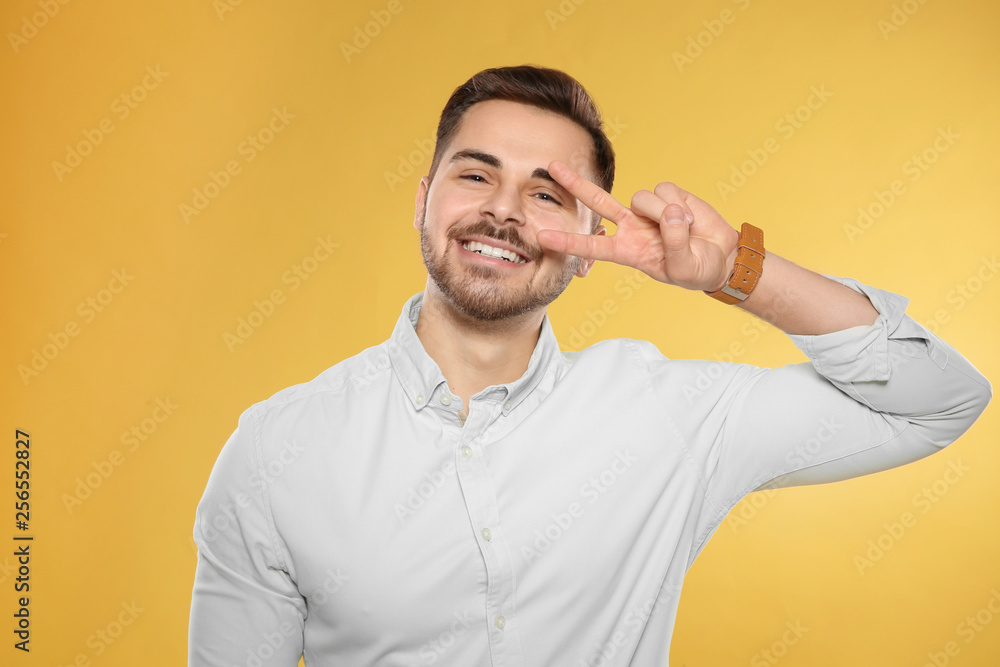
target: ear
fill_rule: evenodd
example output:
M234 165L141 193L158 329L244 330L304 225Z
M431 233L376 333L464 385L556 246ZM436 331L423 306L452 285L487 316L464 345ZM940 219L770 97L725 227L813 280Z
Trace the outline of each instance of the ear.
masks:
M591 269L596 261L595 259L584 259L581 263L575 275L581 278L585 277ZM602 224L600 224L593 233L595 235L606 235L608 229Z
M422 217L428 189L427 176L420 178L420 183L416 194L415 203L414 228L419 231L421 229Z

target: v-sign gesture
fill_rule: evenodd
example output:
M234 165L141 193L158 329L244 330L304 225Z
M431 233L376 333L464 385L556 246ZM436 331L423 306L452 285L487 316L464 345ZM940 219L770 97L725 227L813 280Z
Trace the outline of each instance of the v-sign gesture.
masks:
M716 291L727 281L734 265L739 234L706 202L671 183L661 183L652 191L640 190L632 197L631 208L623 206L608 193L560 161L552 161L548 167L549 174L585 206L616 225L614 236L579 234L548 229L539 231L537 238L539 244L546 249L589 259L606 260L635 268L659 281L694 290Z

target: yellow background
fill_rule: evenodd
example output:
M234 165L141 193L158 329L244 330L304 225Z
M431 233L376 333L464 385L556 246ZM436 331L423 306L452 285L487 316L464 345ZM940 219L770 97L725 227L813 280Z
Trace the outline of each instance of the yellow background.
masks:
M616 129L618 199L670 179L713 203L734 226L747 219L764 228L769 249L821 272L848 276L909 296L911 315L928 322L990 378L998 377L997 327L1000 284L991 265L1000 239L997 156L1000 152L1000 5L991 0L817 3L753 0L438 3L402 0L392 15L388 2L70 2L13 0L0 9L3 142L0 164L1 403L4 467L14 469L14 429L28 430L32 439L31 654L13 650L13 472L0 474L0 610L0 663L21 665L177 665L185 662L188 615L196 555L191 536L194 511L216 457L244 408L388 337L405 298L422 289L425 275L412 222L414 193L442 105L455 87L484 67L528 62L565 69L589 88ZM1000 616L969 636L959 625L980 612L1000 588L998 425L995 405L950 449L908 467L839 484L758 494L736 508L689 573L670 655L672 665L923 665L955 641L948 664L970 667L1000 664ZM631 270L600 264L587 279L576 281L549 312L564 347L612 337L648 338L673 358L717 358L737 343L737 361L772 367L804 359L782 334L712 300L648 281L627 300L614 288ZM276 289L285 299L238 345L223 338ZM725 197L718 185L771 138L780 148ZM295 290L284 276L313 252L319 236L339 245ZM233 160L240 171L186 222L181 209ZM849 234L861 208L871 208L896 179L903 189L862 234ZM19 372L72 322L80 328L36 376ZM244 141L267 127L275 109L292 116L250 162ZM65 500L117 450L120 464L79 504ZM69 173L53 166L102 124L110 128ZM143 610L110 645L97 638L132 601ZM935 484L944 491L925 513L912 498ZM858 560L880 539L891 548L859 572ZM886 531L906 511L918 518L897 540ZM777 128L783 116L798 112L805 119L790 137ZM121 435L146 424L146 439L129 451ZM177 406L162 423L153 420L158 399ZM782 648L786 622L809 629ZM944 481L950 462L969 468L954 484ZM831 95L805 112L813 87ZM914 173L912 157L926 152L933 163ZM133 277L123 289L111 279L122 270ZM79 304L110 297L99 313Z

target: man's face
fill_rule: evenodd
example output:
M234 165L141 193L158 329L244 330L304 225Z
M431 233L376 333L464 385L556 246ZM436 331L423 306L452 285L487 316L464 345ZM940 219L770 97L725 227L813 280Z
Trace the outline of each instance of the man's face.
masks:
M548 305L565 289L574 275L585 276L594 262L545 250L535 242L539 229L551 229L590 234L593 214L547 175L549 162L558 159L593 181L592 140L585 130L563 116L509 101L489 100L469 107L429 186L423 178L417 195L415 225L420 231L423 256L433 287L459 312L479 320L496 321L521 315Z

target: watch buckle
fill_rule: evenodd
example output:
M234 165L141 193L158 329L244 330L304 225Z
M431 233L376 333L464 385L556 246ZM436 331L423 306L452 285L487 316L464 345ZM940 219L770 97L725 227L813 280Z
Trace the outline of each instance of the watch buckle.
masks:
M732 287L727 284L722 287L720 291L723 293L728 295L741 301L745 300L750 295L744 293L737 289Z

